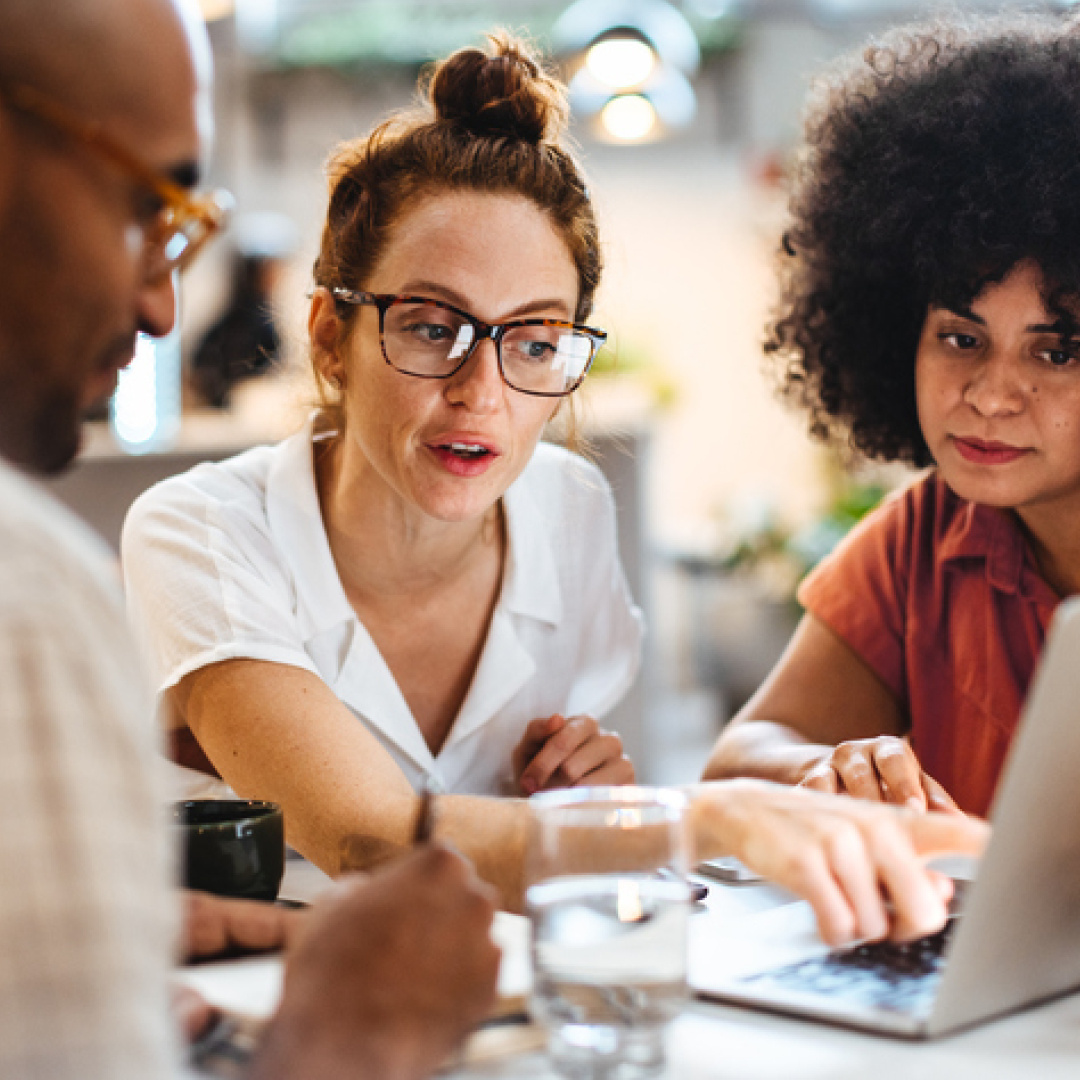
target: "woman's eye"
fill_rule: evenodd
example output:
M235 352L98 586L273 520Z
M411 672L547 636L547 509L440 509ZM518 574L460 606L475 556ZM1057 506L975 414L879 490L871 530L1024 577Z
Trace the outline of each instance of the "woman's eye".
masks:
M408 332L424 342L437 343L442 343L453 339L455 335L454 331L449 327L441 324L427 323L415 323L407 328Z
M503 346L504 351L507 355L530 364L546 364L551 363L557 351L555 346L550 342L540 339L515 339L509 338L504 341Z
M555 348L551 343L540 340L526 342L523 350L529 359L536 361L545 361L550 359L555 353Z
M945 344L953 348L963 351L972 350L978 346L978 339L973 335L960 332L950 332L939 335L939 339Z
M1075 363L1078 357L1078 350L1074 347L1068 348L1051 348L1040 351L1040 358L1054 367L1065 367Z

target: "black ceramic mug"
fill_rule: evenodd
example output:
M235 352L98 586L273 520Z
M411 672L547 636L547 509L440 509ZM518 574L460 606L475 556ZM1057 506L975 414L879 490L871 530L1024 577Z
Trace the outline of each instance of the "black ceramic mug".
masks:
M277 803L253 800L212 800L187 801L176 804L174 812L181 839L182 881L186 887L225 896L273 902L276 898L284 872L285 853L283 815Z

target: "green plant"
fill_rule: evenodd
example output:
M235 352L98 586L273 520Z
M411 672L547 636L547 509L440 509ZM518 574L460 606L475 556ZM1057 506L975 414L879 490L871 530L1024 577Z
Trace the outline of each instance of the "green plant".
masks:
M878 480L865 481L842 473L833 479L831 497L819 516L799 528L793 528L768 510L747 529L730 531L720 559L721 568L729 572L752 575L773 595L794 600L796 590L801 579L833 550L855 524L879 504L890 489Z
M678 397L678 387L664 366L657 361L651 351L638 343L622 341L614 345L609 341L597 353L589 373L589 380L632 376L641 381L649 390L655 404L662 409L674 404Z

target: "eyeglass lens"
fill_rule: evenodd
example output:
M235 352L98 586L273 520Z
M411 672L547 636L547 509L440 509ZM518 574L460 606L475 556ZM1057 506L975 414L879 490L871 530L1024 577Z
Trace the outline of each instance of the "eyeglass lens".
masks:
M183 217L165 210L157 224L146 232L146 239L149 246L150 274L164 274L176 269L184 269L191 261L214 231L214 226L206 220L194 215Z
M163 222L142 232L146 263L146 275L148 279L155 280L176 270L185 268L202 245L208 234L205 229L186 228Z
M386 310L383 325L383 339L387 360L403 373L429 377L445 377L455 370L474 343L477 329L470 322L454 312L436 305L416 303L395 303ZM504 377L511 386L521 391L545 394L562 394L576 387L587 369L595 347L591 337L570 328L542 325L510 326L501 334L500 349Z

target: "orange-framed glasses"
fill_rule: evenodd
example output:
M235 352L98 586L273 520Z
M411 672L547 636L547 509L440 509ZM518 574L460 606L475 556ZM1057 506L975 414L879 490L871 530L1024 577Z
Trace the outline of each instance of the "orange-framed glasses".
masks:
M37 120L81 143L124 172L154 195L162 203L154 223L144 228L147 250L151 259L147 268L148 277L155 277L186 268L212 236L224 227L233 206L232 196L222 188L200 196L192 195L183 187L148 164L109 135L98 122L85 120L47 95L27 85L0 86L0 99L12 109Z

